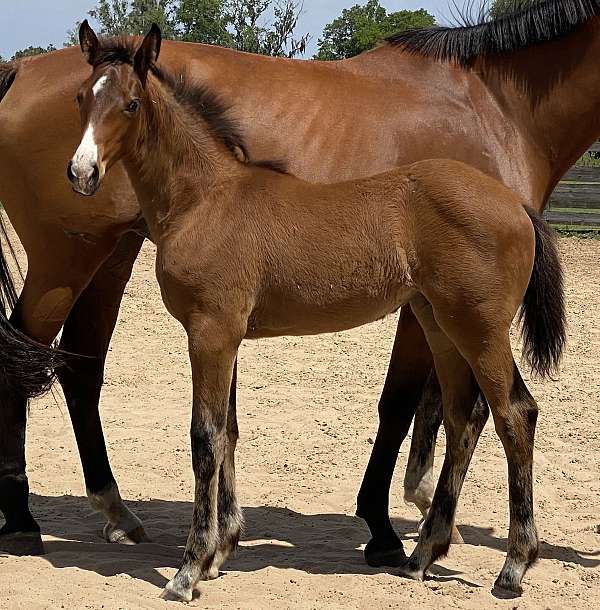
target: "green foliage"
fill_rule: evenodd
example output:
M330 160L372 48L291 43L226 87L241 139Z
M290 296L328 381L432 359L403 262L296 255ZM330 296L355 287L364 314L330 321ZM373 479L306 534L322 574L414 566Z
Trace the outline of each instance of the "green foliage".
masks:
M302 3L294 0L98 0L97 6L88 13L100 25L99 33L103 35L115 35L120 34L143 35L154 21L158 24L165 38L219 45L262 54L291 57L304 53L309 36L304 35L297 39L294 34L302 8ZM70 33L67 44L78 44L78 23Z
M57 49L51 44L46 47L38 47L30 46L24 49L18 51L13 55L12 60L20 59L20 58L33 56L50 52Z
M490 5L489 12L491 18L498 18L506 13L525 8L530 4L531 4L540 0L493 0Z
M309 38L308 33L296 39L294 34L302 8L302 3L291 0L229 0L227 4L227 12L232 32L232 47L244 51L275 56L294 57L303 53ZM267 16L272 10L273 20L268 23Z
M364 5L356 5L342 11L342 15L327 25L324 30L323 36L318 43L319 50L314 59L327 60L334 60L352 57L372 48L380 41L391 34L408 29L422 27L427 27L435 24L435 18L423 9L412 11L404 10L388 14L385 8L380 5L379 0L370 0Z
M203 43L224 46L232 46L232 37L227 28L230 17L226 10L227 0L180 0L174 11L178 39L186 41Z

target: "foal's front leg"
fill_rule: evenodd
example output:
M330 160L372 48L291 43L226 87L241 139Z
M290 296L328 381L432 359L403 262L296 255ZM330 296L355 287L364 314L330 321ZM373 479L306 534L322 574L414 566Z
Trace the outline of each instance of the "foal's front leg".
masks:
M192 461L195 480L195 496L192 522L181 568L167 586L163 595L164 599L192 600L194 587L199 581L210 577L211 566L220 547L218 516L219 475L224 459L227 443L226 431L229 395L235 361L241 337L232 338L231 323L204 315L191 316L187 326L190 360L192 369L193 391L191 434ZM235 489L230 489L235 505Z

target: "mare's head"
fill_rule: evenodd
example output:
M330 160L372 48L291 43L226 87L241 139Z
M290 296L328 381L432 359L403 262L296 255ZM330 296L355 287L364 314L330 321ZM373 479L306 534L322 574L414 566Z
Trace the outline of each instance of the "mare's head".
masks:
M161 32L155 23L135 53L126 44L103 49L96 35L88 23L84 20L79 32L81 50L93 69L92 74L82 85L77 95L83 132L82 140L67 168L67 174L74 190L84 195L93 195L98 188L107 170L120 159L137 140L141 103L145 90L149 71L158 58L161 42Z

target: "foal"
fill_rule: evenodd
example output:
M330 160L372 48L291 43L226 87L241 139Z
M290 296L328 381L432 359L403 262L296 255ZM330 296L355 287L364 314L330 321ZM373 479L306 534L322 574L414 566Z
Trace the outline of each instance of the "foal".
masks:
M564 314L562 297L547 303L541 298L556 286L561 291L561 271L556 249L546 225L506 187L464 164L443 160L425 161L365 180L327 186L313 185L247 160L242 139L222 104L206 89L164 72L156 64L160 48L160 31L154 26L137 51L121 41L101 41L85 23L80 33L81 47L94 71L77 95L85 134L67 170L74 189L91 196L112 164L123 159L157 248L156 271L166 308L187 330L193 383L191 438L195 491L193 519L181 569L167 586L166 596L189 601L198 580L214 577L239 539L242 517L235 493L234 460L237 430L228 414L229 392L238 347L244 338L323 333L348 329L381 318L410 301L431 347L443 394L448 448L436 494L417 546L401 573L420 580L431 563L448 549L457 500L480 429L472 413L480 388L489 404L507 456L511 507L508 555L496 585L519 592L524 572L537 556L538 543L532 507L532 454L537 408L514 363L509 338L510 325L521 304L527 357L534 368L545 374L558 364L564 339Z

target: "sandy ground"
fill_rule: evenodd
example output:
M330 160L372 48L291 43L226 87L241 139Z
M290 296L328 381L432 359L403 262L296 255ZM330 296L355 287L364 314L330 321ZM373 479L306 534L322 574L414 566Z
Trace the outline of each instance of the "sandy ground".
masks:
M462 494L457 520L467 544L453 548L425 583L406 582L389 571L367 568L360 552L369 535L361 520L354 517L355 499L377 426L376 406L395 329L394 317L348 333L310 338L285 338L244 344L240 360L238 487L247 522L241 548L220 579L203 585L195 605L210 608L600 608L600 537L594 528L600 521L600 360L600 240L561 239L561 247L567 269L570 340L563 369L557 380L529 384L540 405L535 471L537 522L542 543L540 562L526 575L524 596L518 600L498 600L491 595L492 584L503 563L507 531L506 468L502 449L490 423L484 431ZM33 510L43 530L47 555L21 558L0 556L0 608L165 608L158 594L179 565L191 513L192 477L188 442L190 378L183 332L162 307L153 272L153 247L145 247L127 291L109 360L101 408L113 467L124 498L144 521L153 543L132 547L103 544L98 534L103 522L87 503L72 431L60 390L32 404L28 443L28 460ZM402 503L401 485L407 450L403 450L390 502L394 523L410 552L415 544L417 510ZM436 454L439 468L444 448L442 440Z

